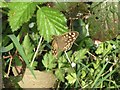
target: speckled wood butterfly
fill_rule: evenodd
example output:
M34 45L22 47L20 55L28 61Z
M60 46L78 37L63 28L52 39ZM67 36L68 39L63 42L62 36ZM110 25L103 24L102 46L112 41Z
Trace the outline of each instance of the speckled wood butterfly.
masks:
M52 53L56 58L57 56L59 51L65 51L69 50L72 46L77 37L78 37L79 33L75 31L70 31L72 32L68 32L62 35L54 36L53 35L52 48Z

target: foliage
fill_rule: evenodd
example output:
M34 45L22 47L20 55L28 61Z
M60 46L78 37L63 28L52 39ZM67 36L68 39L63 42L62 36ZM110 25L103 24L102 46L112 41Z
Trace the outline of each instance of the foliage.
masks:
M2 8L1 13L2 11L2 45L0 49L3 59L2 58L3 64L3 80L9 79L16 87L19 87L17 82L21 81L21 72L23 76L25 71L23 70L28 67L34 77L35 77L34 70L36 69L49 71L53 72L56 77L59 84L56 88L58 87L62 87L66 89L69 88L120 88L120 74L119 70L120 58L120 34L119 36L120 29L117 27L118 23L119 13L117 9L118 7L118 3L111 2L85 3L81 2L77 3L61 3L57 2L55 3L51 3L27 2L2 2L0 4ZM52 46L51 48L52 36L55 35L61 35L70 30L68 28L79 32L79 36L73 46L69 51L65 52L61 52L57 58L54 57L51 52ZM15 67L19 65L22 69L20 74L20 71L17 76L11 74L11 68ZM39 63L42 63L40 67ZM15 82L12 82L13 78Z

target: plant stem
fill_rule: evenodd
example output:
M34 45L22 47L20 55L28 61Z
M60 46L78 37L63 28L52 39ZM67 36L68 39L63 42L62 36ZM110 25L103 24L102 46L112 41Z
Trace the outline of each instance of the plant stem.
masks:
M30 67L32 67L33 63L38 52L42 41L42 37L41 37L37 47L37 49L33 57Z

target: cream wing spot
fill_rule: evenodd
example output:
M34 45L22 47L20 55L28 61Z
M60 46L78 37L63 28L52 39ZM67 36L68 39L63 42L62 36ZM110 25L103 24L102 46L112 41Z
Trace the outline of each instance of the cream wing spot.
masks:
M72 33L67 33L71 36Z

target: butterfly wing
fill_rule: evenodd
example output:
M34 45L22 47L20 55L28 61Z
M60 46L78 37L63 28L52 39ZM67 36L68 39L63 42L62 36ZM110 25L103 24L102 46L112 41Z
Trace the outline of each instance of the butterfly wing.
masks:
M62 37L66 38L64 39L65 45L63 49L63 51L65 51L69 50L72 46L77 37L78 37L79 33L75 31L70 31L72 32L69 32Z
M52 48L53 46L52 51L53 55L56 56L57 56L59 51L65 51L69 50L72 46L77 37L78 37L79 33L75 31L71 31L71 32L66 33L62 35L56 36L54 36L52 43Z
M54 36L52 43L52 53L55 57L56 56L58 55L58 49L59 49L58 45L57 41L58 43L57 36Z

